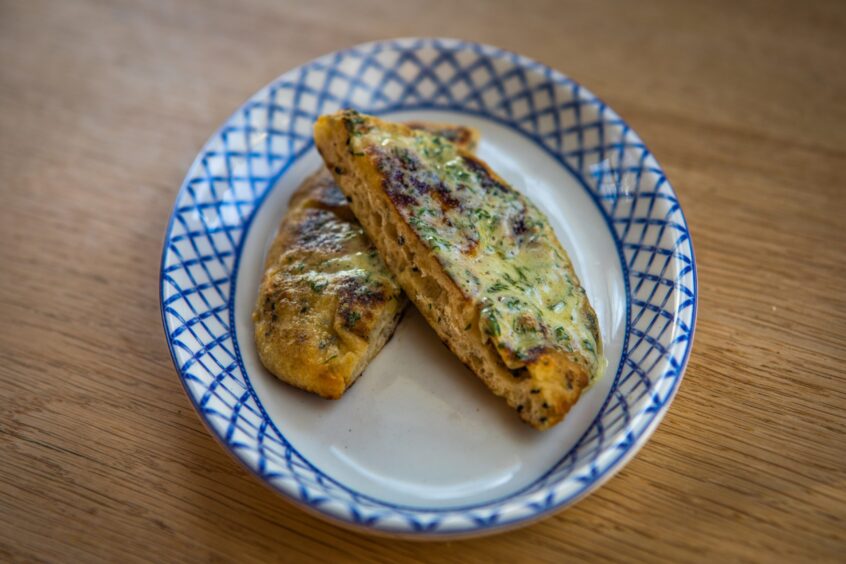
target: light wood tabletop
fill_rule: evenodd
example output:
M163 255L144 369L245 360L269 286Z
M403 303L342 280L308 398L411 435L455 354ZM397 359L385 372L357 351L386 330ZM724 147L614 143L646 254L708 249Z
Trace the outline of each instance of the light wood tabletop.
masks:
M492 561L718 561L843 561L846 547L846 242L842 231L846 215L846 2L828 2L455 2L451 0L345 2L340 0L210 2L0 0L0 332L0 561ZM488 43L526 55L570 75L609 103L639 133L664 167L682 202L696 248L701 296L695 345L683 384L669 413L645 448L613 480L572 508L526 528L480 539L425 543L375 538L337 528L306 514L248 475L208 434L182 391L165 343L157 302L162 237L178 188L194 156L223 120L253 92L281 73L324 53L373 39L401 36L450 36Z

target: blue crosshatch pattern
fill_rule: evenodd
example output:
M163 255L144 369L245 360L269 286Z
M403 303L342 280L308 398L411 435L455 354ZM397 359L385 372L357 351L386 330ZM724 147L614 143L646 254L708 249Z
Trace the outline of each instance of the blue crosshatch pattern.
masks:
M616 472L656 427L676 391L691 348L696 306L696 272L689 232L676 196L654 158L630 128L607 106L572 80L538 63L492 47L448 39L407 39L372 43L331 54L281 76L242 106L208 143L192 167L179 193L166 238L161 268L161 309L172 357L189 396L214 434L253 472L291 498L324 515L365 528L409 534L463 534L491 530L527 521L574 502ZM239 355L234 333L234 289L241 246L253 217L277 179L312 146L311 127L318 115L345 107L376 113L416 108L444 109L481 115L510 127L538 143L579 179L605 215L623 262L629 296L628 336L621 363L607 400L589 430L563 458L533 484L507 497L472 506L442 509L399 506L360 494L322 473L299 454L273 424L253 392Z

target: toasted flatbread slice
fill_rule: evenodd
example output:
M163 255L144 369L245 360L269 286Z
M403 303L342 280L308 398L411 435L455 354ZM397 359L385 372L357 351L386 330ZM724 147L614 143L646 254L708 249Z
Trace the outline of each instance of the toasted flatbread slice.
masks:
M256 307L253 314L256 344L260 359L268 370L287 383L327 398L339 398L390 338L401 316L407 300L355 218L344 195L337 186L328 170L324 168L307 179L291 197L288 211L268 252ZM472 150L479 135L474 129L437 124L419 123L414 125L457 140Z
M532 426L545 430L560 421L590 383L605 369L598 321L564 249L559 243L545 215L474 156L440 137L351 111L320 117L315 126L315 143L358 218L401 287L450 349Z

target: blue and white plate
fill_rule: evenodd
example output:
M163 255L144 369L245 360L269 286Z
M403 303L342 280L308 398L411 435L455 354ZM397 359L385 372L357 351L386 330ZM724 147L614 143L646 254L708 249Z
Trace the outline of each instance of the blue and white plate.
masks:
M198 155L179 192L167 232L161 266L161 313L171 353L185 390L203 420L228 451L268 485L302 507L336 522L372 532L419 537L481 534L525 524L573 504L607 480L629 460L654 431L678 389L692 343L697 298L695 264L688 228L677 198L659 165L631 128L600 100L564 75L529 59L492 47L448 39L406 39L366 44L328 55L285 73L251 98L228 119ZM545 211L570 256L598 315L609 363L605 376L585 394L562 424L542 434L528 427L447 351L412 306L390 342L341 401L325 401L280 383L261 366L254 349L250 314L257 294L263 258L294 188L322 164L312 142L312 124L319 115L347 107L397 120L418 119L472 125L481 131L480 157Z

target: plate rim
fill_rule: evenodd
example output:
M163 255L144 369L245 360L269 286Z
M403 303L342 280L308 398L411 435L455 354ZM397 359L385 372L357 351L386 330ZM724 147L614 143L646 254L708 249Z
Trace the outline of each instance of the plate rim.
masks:
M263 476L244 459L214 427L193 395L177 358L166 314L165 291L165 271L178 205L198 164L202 161L210 144L221 136L222 131L243 111L244 107L290 73L331 57L337 62L346 54L375 47L417 50L426 46L438 49L447 44L456 50L474 48L486 58L503 58L512 65L543 74L553 82L565 82L575 86L581 96L592 98L611 111L622 126L640 141L635 131L600 98L573 79L542 63L502 48L467 40L443 37L405 37L366 42L318 56L283 72L251 95L235 109L203 144L189 167L176 195L164 235L159 277L159 304L166 343L183 390L204 426L231 457L263 484L280 493L285 500L313 515L345 528L376 535L417 540L476 537L522 527L550 516L576 503L603 485L625 466L648 441L666 414L677 394L685 374L694 342L699 298L695 252L689 225L679 202L678 208L689 246L692 301L687 344L666 398L638 436L602 471L582 488L531 514L511 520L455 529L434 530L416 529L407 524L403 528L383 527L345 518L336 512L312 504ZM622 361L613 377L614 382L598 412L582 435L550 468L529 484L492 500L457 506L426 508L388 502L350 488L317 467L291 444L266 411L251 382L242 358L235 328L235 298L239 268L243 247L258 211L275 185L313 146L313 140L291 155L282 168L270 177L267 190L255 200L255 208L242 224L243 235L233 251L234 257L229 298L226 305L235 354L249 392L263 415L292 450L316 472L356 496L398 511L433 515L476 510L513 501L546 477L581 443L602 414L622 371ZM390 112L436 110L464 113L492 121L527 139L562 166L586 191L601 215L612 237L623 272L626 291L626 330L623 347L623 355L631 332L631 291L627 265L622 252L622 243L613 227L610 218L581 174L560 156L525 132L495 115L446 105L400 104L369 112L378 115ZM667 177L654 155L643 143L643 151L654 160L661 175ZM541 490L549 491L556 487L554 482ZM678 202L676 191L668 184L673 195Z

